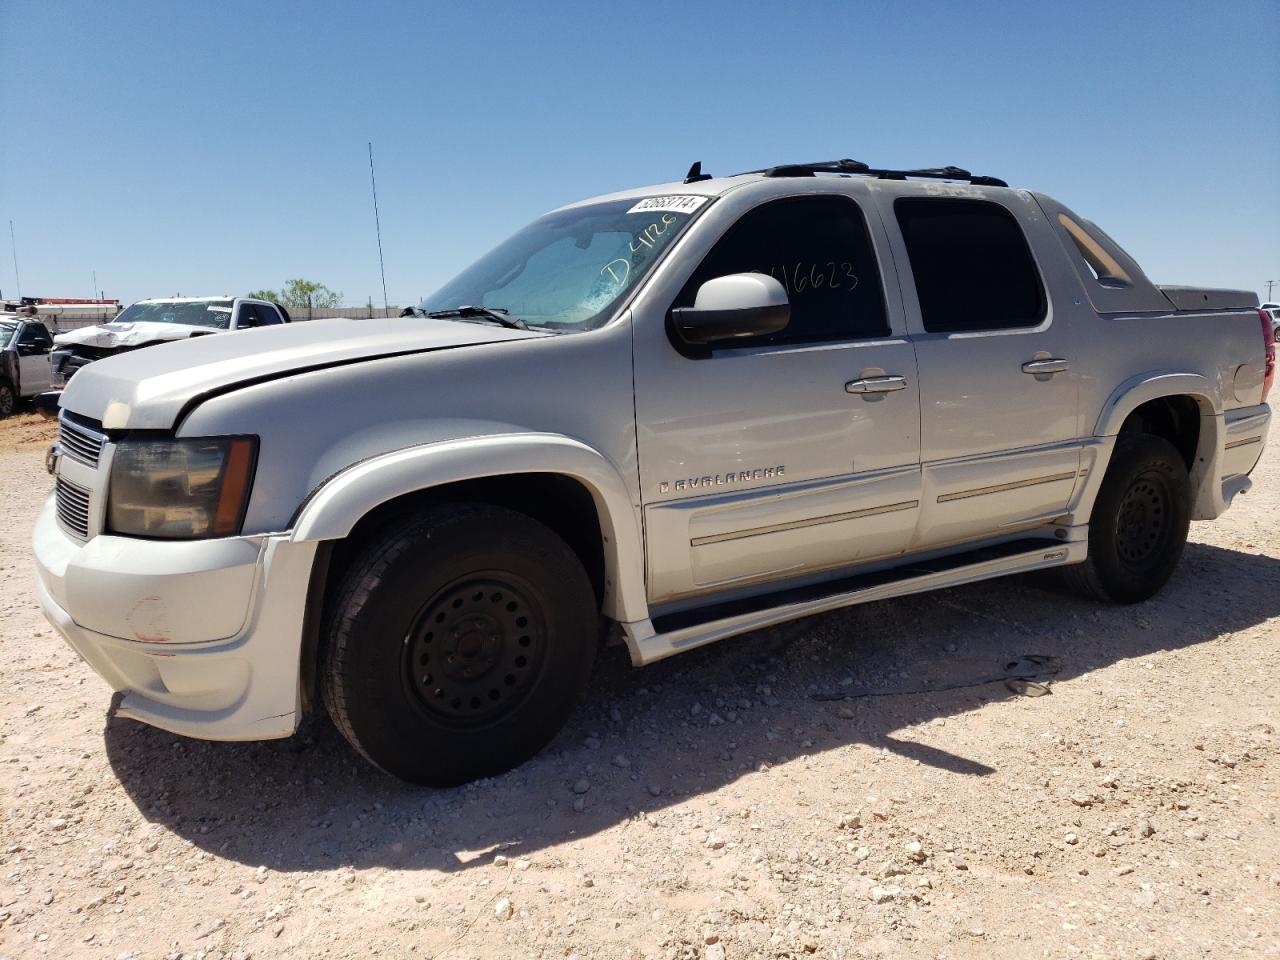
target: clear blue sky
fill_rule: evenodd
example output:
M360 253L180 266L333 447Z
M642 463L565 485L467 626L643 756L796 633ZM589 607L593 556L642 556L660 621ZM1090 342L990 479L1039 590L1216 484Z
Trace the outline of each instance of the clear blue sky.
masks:
M1158 281L1258 289L1280 277L1280 1L1011 3L587 3L79 2L0 0L0 126L5 144L0 153L0 290L16 294L6 221L14 219L23 292L28 295L89 296L93 270L109 297L245 291L301 275L345 292L348 304L381 298L365 143L374 142L389 295L393 303L415 302L517 227L551 207L592 194L677 178L698 158L710 172L733 172L779 162L848 156L881 165L958 165L1050 193L1108 230Z

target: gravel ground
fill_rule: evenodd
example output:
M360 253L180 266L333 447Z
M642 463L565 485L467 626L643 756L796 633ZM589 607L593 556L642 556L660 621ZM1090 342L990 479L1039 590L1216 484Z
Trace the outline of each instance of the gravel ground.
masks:
M31 597L28 541L31 518L48 487L35 425L1 435L0 606L0 786L5 813L0 840L0 957L119 958L426 957L761 958L1087 958L1280 957L1280 785L1277 780L1280 583L1279 449L1273 444L1249 494L1222 521L1198 525L1173 584L1155 601L1129 608L1098 606L1023 577L857 608L728 641L643 670L631 670L619 648L603 654L589 699L550 749L512 774L456 790L407 788L360 763L322 716L289 740L258 744L198 743L111 716L112 694L43 621ZM1062 658L1051 696L1021 697L997 683L942 692L938 687L990 674L1011 657L1034 652ZM886 695L817 703L812 693L862 688Z

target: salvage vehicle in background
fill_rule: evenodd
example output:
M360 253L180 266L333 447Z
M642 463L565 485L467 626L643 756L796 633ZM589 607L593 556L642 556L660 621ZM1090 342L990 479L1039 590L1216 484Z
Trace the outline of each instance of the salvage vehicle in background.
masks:
M1280 343L1280 304L1270 303L1264 303L1261 308L1271 318L1274 334L1274 339Z
M227 296L152 299L137 301L108 323L61 333L55 339L52 363L54 386L62 386L83 366L107 356L164 343L213 334L288 323L291 317L283 306L268 301Z
M50 353L53 343L53 337L44 321L20 314L0 314L0 418L8 417L14 412L20 399L28 399L48 389L51 381L50 364Z
M956 169L886 170L838 160L711 179L695 168L684 181L575 202L532 222L401 319L313 322L117 356L82 370L63 393L55 488L34 527L37 597L50 622L122 697L117 713L190 737L247 740L289 736L320 701L354 748L379 767L416 783L444 785L497 774L529 758L555 735L586 688L601 635L621 639L637 666L750 630L847 605L1052 567L1098 600L1134 604L1159 592L1180 561L1190 521L1215 519L1249 486L1269 429L1276 346L1254 293L1157 285L1103 232L1050 197Z

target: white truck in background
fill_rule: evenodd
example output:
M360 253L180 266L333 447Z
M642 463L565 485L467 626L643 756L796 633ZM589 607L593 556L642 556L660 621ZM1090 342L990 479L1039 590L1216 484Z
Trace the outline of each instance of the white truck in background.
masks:
M285 307L269 301L225 296L145 299L134 303L112 320L103 324L67 331L56 336L51 361L54 386L62 387L83 366L102 358L141 348L213 334L289 323L290 317Z
M38 599L50 621L122 698L118 713L183 735L219 739L284 738L321 702L353 747L377 766L416 783L446 785L504 772L553 738L588 684L601 635L619 637L638 665L785 620L857 603L1033 570L1057 569L1092 597L1125 604L1146 600L1174 575L1192 520L1213 520L1247 489L1267 437L1276 348L1253 293L1155 285L1108 235L1050 197L956 169L887 170L847 161L787 165L719 179L702 176L572 203L535 220L401 319L313 322L114 356L80 371L63 394L54 490L34 526Z

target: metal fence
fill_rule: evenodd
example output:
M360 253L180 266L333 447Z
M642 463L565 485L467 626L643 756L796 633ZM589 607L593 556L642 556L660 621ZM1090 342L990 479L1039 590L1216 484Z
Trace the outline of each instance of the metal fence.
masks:
M370 304L353 306L345 306L330 308L311 307L287 308L293 320L303 320L333 318L337 317L350 318L364 318L371 319L375 318L398 317L402 308L394 305L384 308Z

